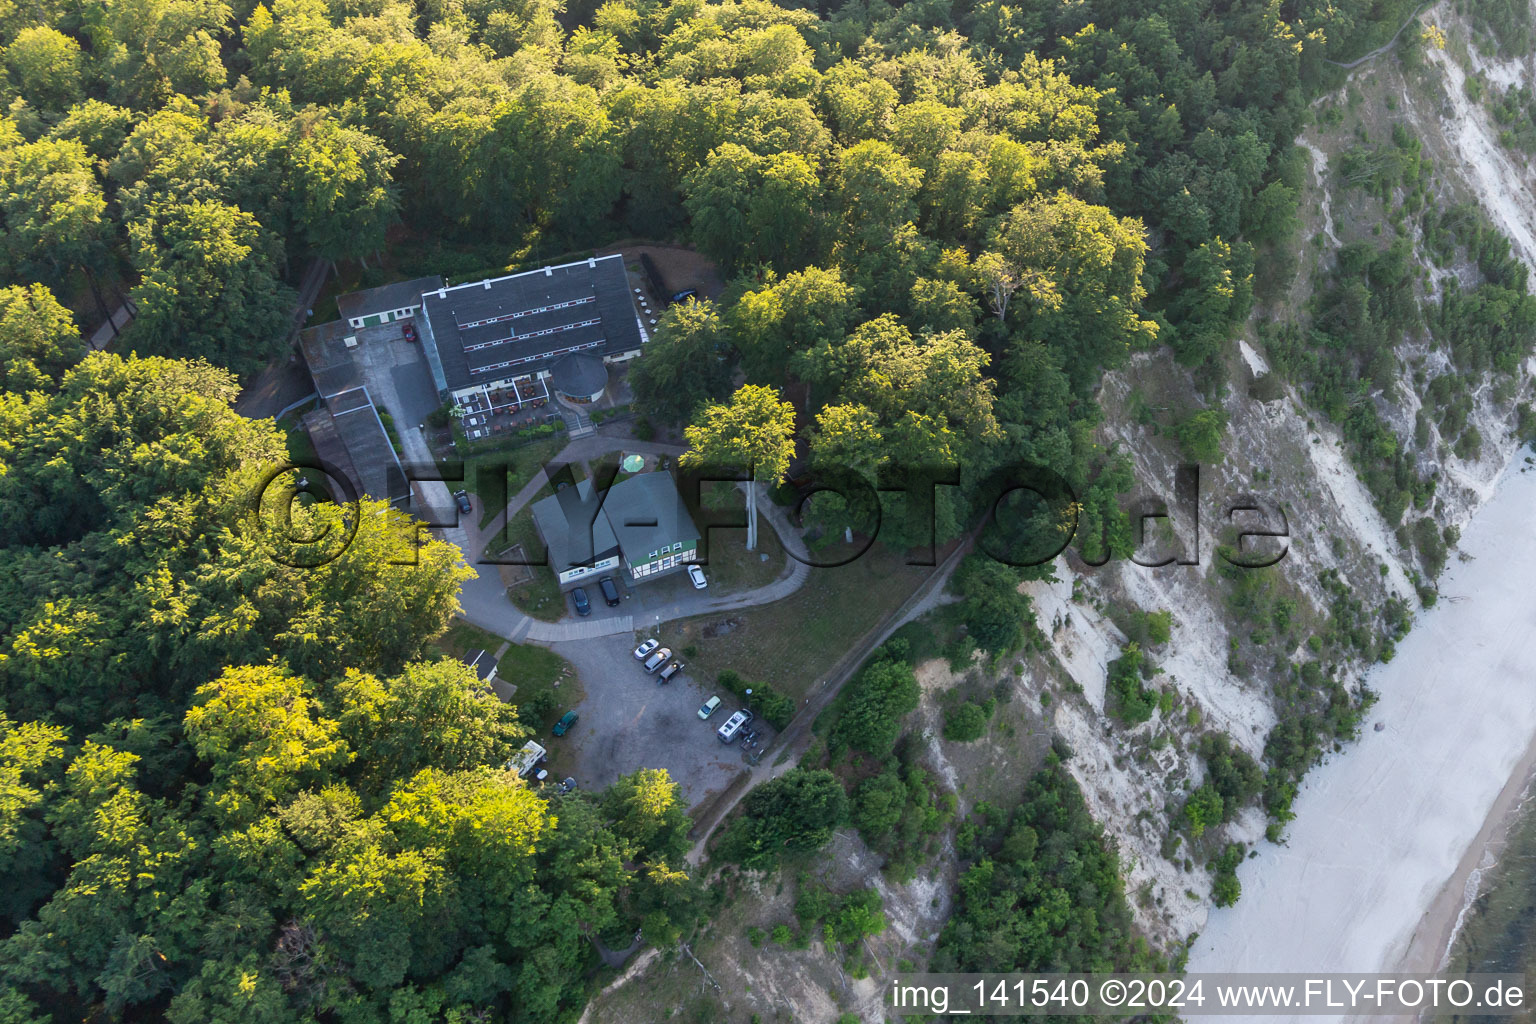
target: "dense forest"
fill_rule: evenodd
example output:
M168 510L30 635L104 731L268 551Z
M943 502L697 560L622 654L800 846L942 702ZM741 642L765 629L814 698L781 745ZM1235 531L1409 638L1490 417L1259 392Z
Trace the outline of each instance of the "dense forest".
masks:
M0 857L9 879L0 926L0 1020L345 1021L571 1020L587 996L599 941L671 943L710 899L682 867L687 819L665 774L641 771L602 793L541 797L500 767L526 730L459 665L429 660L428 642L448 624L463 570L448 544L427 543L413 567L390 564L412 533L391 512L307 507L305 528L357 532L342 556L317 569L289 566L249 500L285 453L279 432L231 411L238 384L283 350L301 268L315 258L459 275L636 237L685 239L717 261L731 283L719 300L676 306L632 376L638 402L653 418L684 424L747 381L788 397L812 461L878 478L914 467L962 466L962 488L939 501L939 540L961 533L991 469L1024 459L1053 467L1082 495L1082 553L1091 561L1129 550L1124 459L1094 446L1095 383L1132 352L1166 344L1214 398L1230 338L1271 268L1286 266L1298 192L1290 152L1311 94L1340 74L1330 65L1386 40L1412 11L1409 2L1281 0L939 0L829 4L628 0L272 0L43 0L1 7L0 296ZM1017 812L985 812L971 834L961 912L940 943L946 963L1022 967L1139 962L1115 872L1068 778L1049 771ZM767 862L770 845L812 848L843 814L916 844L938 818L912 765L893 760L853 805L812 771L762 793L762 822L727 834L740 859ZM870 668L840 740L861 748L910 700L909 670ZM1023 616L988 573L973 574L969 599L991 610L986 644L1017 647ZM138 312L112 354L89 353L81 337L126 297ZM1101 923L1045 916L1019 892L1104 907ZM827 526L866 522L875 509L831 498L813 508ZM893 544L921 542L921 523L897 514L881 532ZM1392 257L1359 253L1346 274L1385 275ZM999 939L1012 922L1056 937ZM1507 347L1471 341L1497 363Z

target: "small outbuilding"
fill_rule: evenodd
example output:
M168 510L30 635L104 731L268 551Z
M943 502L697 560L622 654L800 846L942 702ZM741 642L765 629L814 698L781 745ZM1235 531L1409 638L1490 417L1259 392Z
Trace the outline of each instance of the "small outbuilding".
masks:
M473 670L481 681L489 683L495 677L497 662L493 655L482 649L468 651L460 660Z
M412 318L420 312L423 302L423 292L440 290L445 283L440 276L431 276L391 284L375 288L355 291L339 296L336 301L341 316L353 330Z

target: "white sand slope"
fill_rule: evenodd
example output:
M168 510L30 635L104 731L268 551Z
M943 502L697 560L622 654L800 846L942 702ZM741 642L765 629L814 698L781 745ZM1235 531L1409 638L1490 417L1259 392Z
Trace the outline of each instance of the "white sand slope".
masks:
M1376 668L1366 680L1381 696L1357 743L1306 777L1285 845L1260 844L1260 853L1238 871L1245 892L1237 907L1213 911L1190 956L1189 971L1376 971L1397 969L1412 945L1442 947L1460 906L1444 895L1459 893L1508 779L1525 779L1536 723L1536 479L1536 471L1520 474L1518 457L1491 500L1464 530L1461 547L1474 560L1453 562L1442 582L1442 602L1420 618L1391 663Z

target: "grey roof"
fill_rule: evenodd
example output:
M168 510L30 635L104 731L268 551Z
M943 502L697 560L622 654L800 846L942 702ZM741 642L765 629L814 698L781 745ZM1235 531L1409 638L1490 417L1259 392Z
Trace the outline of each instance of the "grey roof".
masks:
M587 353L570 353L555 360L550 367L555 389L565 395L583 397L599 394L606 388L608 380L607 369L601 357Z
M318 368L311 372L318 394L327 401L336 396L362 388L362 380L354 364L348 362Z
M363 496L395 503L406 501L410 496L409 484L375 409L363 390L359 389L344 396L328 410L317 410L306 415L302 420L325 470L341 473L351 485L352 493L332 493L332 499L341 502Z
M339 433L351 456L362 492L373 498L397 502L410 499L410 489L396 452L388 437L377 411L364 388L332 400L331 413Z
M344 338L352 334L352 329L343 319L304 329L300 335L300 349L321 397L328 400L333 396L363 386L360 375L350 353L345 346Z
M700 536L670 474L666 472L653 472L636 475L610 487L602 507L626 559L633 564L648 561L650 555L662 546L673 542L695 540Z
M401 464L343 339L351 332L345 321L336 321L302 331L300 347L320 395L325 400L326 410L304 417L319 456L347 476L356 493L396 503L410 499L410 489ZM345 450L345 458L337 451L337 442ZM339 500L346 500L346 495L332 495Z
M556 358L574 350L602 355L639 349L643 341L622 257L618 254L426 292L422 312L430 326L422 341L435 349L447 391L543 369Z
M416 306L420 304L422 293L443 288L443 278L434 275L372 288L355 291L339 296L336 301L341 316L344 320Z
M343 475L355 488L359 487L360 478L330 412L323 408L309 412L302 417L301 424L308 434L322 467L327 467ZM332 494L332 498L339 502L346 501L349 496L345 494Z
M584 479L572 487L568 487L532 505L532 514L538 529L549 549L549 562L557 573L582 565L590 565L616 553L618 545L614 532L601 508L602 497L595 494L591 479Z
M476 649L467 652L461 659L462 662L473 669L481 681L487 680L494 674L497 664L496 659L484 649Z

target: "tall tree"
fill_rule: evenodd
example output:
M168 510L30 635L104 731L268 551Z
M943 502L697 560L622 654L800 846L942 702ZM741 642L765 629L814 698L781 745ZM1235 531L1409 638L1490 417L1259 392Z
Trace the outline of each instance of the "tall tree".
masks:
M300 198L299 217L307 242L326 259L360 259L383 248L385 232L398 213L390 171L399 158L367 132L342 126L329 118L299 130L291 145L295 184Z
M350 760L353 754L338 734L337 722L321 716L319 703L306 693L305 681L276 666L231 668L196 692L185 719L186 734L198 756L212 766L213 784L221 790L219 802L226 815L243 819L259 808L289 796L303 786L323 778L327 770Z
M32 144L9 146L0 155L0 209L4 222L4 243L12 268L22 276L59 285L70 271L80 268L91 270L103 260L108 229L103 216L107 206L83 145L77 141L44 139Z
M683 466L733 465L749 468L752 481L747 489L748 523L747 550L755 550L757 537L757 484L765 482L774 487L783 481L794 450L793 438L795 419L793 404L780 400L777 390L757 385L745 385L736 392L728 403L712 402L705 406L697 422L686 428L685 435L690 447L680 459Z
M130 331L134 346L147 353L207 358L241 373L254 372L279 350L285 339L293 293L276 280L272 259L255 218L239 209L217 201L155 202L142 218L129 225L134 264L142 279L131 295L140 312Z
M887 244L902 225L915 219L917 214L916 199L924 174L887 143L868 139L842 151L838 158L838 177L837 196L842 213L844 238L857 249L876 248Z
M756 262L764 262L782 272L799 267L815 255L822 186L812 165L800 154L782 152L762 157L735 143L727 143L712 152L705 163L685 178L686 207L692 219L694 236L701 249L719 262L728 274Z
M662 314L653 339L646 347L645 357L637 362L630 371L631 385L637 406L648 414L670 423L685 422L704 402L725 398L729 393L734 367L734 353L726 340L719 310L711 300L689 300L669 306Z
M72 316L43 285L35 284L27 287L8 287L0 290L0 390L19 393L57 383L67 369L81 358L85 350Z
M19 32L4 52L4 62L24 98L35 107L51 113L62 113L81 98L85 68L85 63L79 44L72 38L52 27L34 25Z

